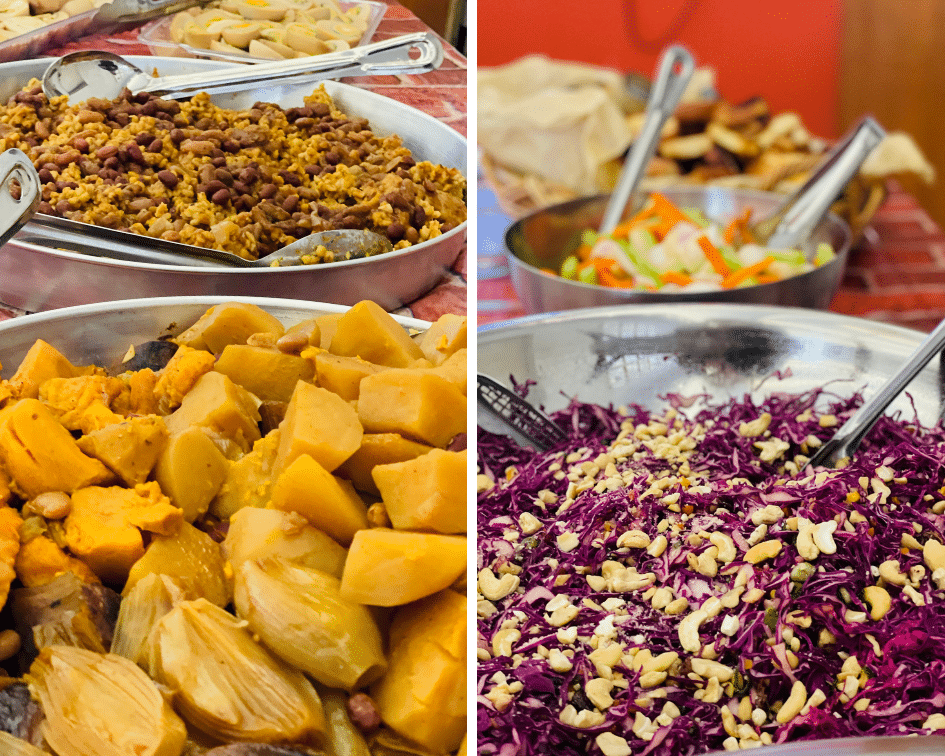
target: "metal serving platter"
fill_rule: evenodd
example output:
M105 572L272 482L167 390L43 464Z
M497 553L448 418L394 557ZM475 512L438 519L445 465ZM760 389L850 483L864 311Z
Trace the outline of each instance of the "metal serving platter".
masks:
M758 400L775 392L799 393L822 387L843 398L861 389L867 396L898 370L925 337L920 332L877 322L815 310L757 305L710 304L612 306L540 315L481 326L478 331L478 370L505 384L533 380L527 399L552 411L566 407L570 399L617 406L634 403L653 409L667 406L664 397L671 392L688 398L707 394L716 402L749 395ZM911 420L916 412L923 423L934 424L941 415L945 392L942 361L933 360L887 410ZM480 412L480 426L505 433L505 427Z
M805 741L787 744L766 746L758 752L763 756L940 756L945 748L945 738L939 736L917 737L864 737L814 741ZM720 755L728 752L713 752L710 756Z
M465 245L467 222L440 236L405 249L372 258L305 267L261 269L169 265L109 260L20 240L30 233L30 223L0 251L0 302L30 312L131 297L220 295L229 297L272 296L349 305L370 298L389 310L415 300L443 279ZM467 141L460 133L425 113L372 92L338 82L325 81L325 89L345 113L367 118L376 134L399 134L418 160L428 160L466 172ZM297 84L264 87L248 92L213 96L214 103L229 108L246 108L258 101L276 102L284 107L300 106L318 84ZM0 98L7 99L34 77L41 78L49 63L49 58L0 64ZM127 59L147 71L155 69L162 74L181 74L221 68L232 64L206 60L131 56ZM94 244L96 228L88 225L89 239Z
M288 325L322 314L347 311L347 306L276 298L202 296L198 297L164 297L95 303L28 315L0 323L0 358L6 377L10 376L34 342L40 338L52 345L75 364L94 364L105 367L118 363L130 346L179 333L191 325L211 306L235 300L257 305ZM429 323L417 319L394 316L401 325L408 329L427 330Z

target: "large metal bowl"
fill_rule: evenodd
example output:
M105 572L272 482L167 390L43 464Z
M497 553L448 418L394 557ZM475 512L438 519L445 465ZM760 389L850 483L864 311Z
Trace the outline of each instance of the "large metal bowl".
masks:
M773 283L713 292L652 292L615 289L570 280L545 272L541 269L559 270L564 259L580 245L583 230L598 228L608 199L607 194L570 201L538 210L515 222L506 233L506 251L513 283L527 311L534 313L618 304L672 302L732 302L820 308L827 308L842 279L851 242L850 228L837 215L829 214L815 230L809 244L815 247L820 242L829 242L837 253L834 260L812 271ZM750 207L756 219L772 212L785 198L781 195L753 190L697 186L664 187L660 191L681 207L699 208L713 221L724 223Z
M775 392L799 393L827 385L833 393L848 396L861 388L868 394L896 372L925 337L921 332L823 311L754 305L696 304L681 307L664 303L590 309L535 316L481 326L478 332L478 370L508 385L510 374L518 382L534 380L528 399L553 411L565 407L570 398L607 405L639 404L652 409L666 405L663 399L669 392L693 397L704 393L719 401L748 394L758 399ZM933 360L889 408L911 418L914 406L922 421L933 424L940 416L945 393L942 364ZM480 412L480 425L504 433Z
M40 338L52 345L75 364L94 364L106 367L118 363L130 346L161 337L175 335L190 326L211 306L233 301L233 297L202 296L198 297L165 297L97 303L66 308L25 316L0 323L0 362L9 376L35 341ZM322 314L347 311L347 307L333 304L260 297L238 297L239 301L257 305L288 325ZM430 324L417 319L394 316L401 325L410 329L425 330Z
M427 242L381 256L316 266L261 269L189 267L108 260L13 239L0 252L0 302L31 312L131 297L218 295L231 297L274 296L350 305L369 298L390 310L417 299L441 281L466 244L466 222ZM467 141L460 133L425 113L372 92L329 80L324 87L344 112L367 118L378 135L398 134L419 160L428 160L466 172ZM213 96L213 102L228 108L247 108L257 101L275 102L285 107L299 106L318 84L311 83L262 87L249 92ZM6 100L34 77L40 78L50 63L49 58L0 64L0 98ZM145 70L157 69L160 74L180 74L227 67L226 62L190 59L128 56L129 60ZM95 227L89 225L89 238L94 241Z

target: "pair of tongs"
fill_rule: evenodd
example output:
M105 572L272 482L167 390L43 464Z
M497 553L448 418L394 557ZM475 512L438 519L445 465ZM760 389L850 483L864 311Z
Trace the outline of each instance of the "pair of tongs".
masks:
M96 24L106 25L138 23L159 17L173 14L199 4L205 0L113 0L99 7L95 17Z

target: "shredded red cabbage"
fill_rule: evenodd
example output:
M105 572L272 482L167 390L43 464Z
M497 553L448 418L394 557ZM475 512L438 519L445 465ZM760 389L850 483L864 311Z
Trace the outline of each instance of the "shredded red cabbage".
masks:
M569 440L545 454L517 446L505 436L479 431L478 564L478 752L480 756L690 754L789 741L871 735L945 734L945 432L898 416L882 418L843 469L805 469L806 458L856 409L862 397L840 398L821 392L694 406L678 397L668 397L666 413L657 415L636 406L621 411L575 402L552 418L569 431Z

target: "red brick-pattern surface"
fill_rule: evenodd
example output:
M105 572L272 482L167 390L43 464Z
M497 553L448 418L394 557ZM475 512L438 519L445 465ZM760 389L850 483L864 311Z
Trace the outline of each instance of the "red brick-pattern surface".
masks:
M465 136L467 132L467 63L464 56L444 41L444 61L440 70L421 76L406 75L370 77L353 77L342 79L345 83L371 90L423 111L449 125ZM449 277L426 295L396 312L433 321L443 313L467 314L466 258L465 249L451 270ZM151 55L148 46L138 40L138 28L116 32L87 36L64 46L46 51L45 55L56 56L79 50L102 50L124 55ZM373 38L377 41L419 31L431 30L411 12L394 0L383 0L389 7ZM0 303L0 320L24 314Z
M888 197L873 219L862 238L851 251L844 279L829 308L835 312L891 323L927 332L932 330L945 315L945 234L911 196L895 182L890 182ZM477 302L479 324L526 315L507 275L503 253L493 245L491 249L480 253L478 260Z

